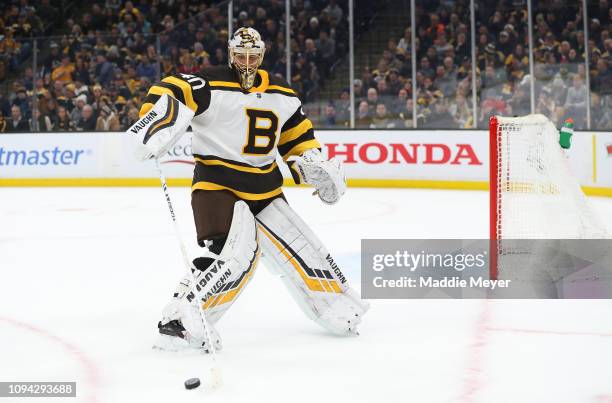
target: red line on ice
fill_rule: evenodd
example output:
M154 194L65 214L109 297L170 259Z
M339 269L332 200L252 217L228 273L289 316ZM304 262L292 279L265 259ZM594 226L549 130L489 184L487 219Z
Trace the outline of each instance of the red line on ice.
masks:
M55 335L50 332L30 324L13 319L0 316L0 320L19 328L31 331L33 333L39 335L60 345L68 354L73 356L83 367L85 371L87 381L89 385L89 392L84 401L92 403L97 403L96 394L100 384L99 372L93 361L80 349L74 344Z
M476 402L475 396L482 388L484 384L482 377L484 371L483 367L484 353L488 341L488 333L491 311L490 305L491 301L484 299L480 314L475 324L473 341L468 348L468 355L462 394L459 400L462 403L471 403Z
M605 337L612 337L612 333L586 332L559 331L555 331L532 329L511 328L499 327L487 327L487 330L491 331L504 332L509 332L531 334L553 335L570 336L582 336Z

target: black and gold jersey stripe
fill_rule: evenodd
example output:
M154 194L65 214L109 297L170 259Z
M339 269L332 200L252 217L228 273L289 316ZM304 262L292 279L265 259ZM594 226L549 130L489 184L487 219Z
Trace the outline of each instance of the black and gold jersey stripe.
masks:
M151 86L139 113L141 117L148 112L162 95L167 94L174 98L188 107L198 115L205 111L210 106L210 88L206 81L199 77L179 74L164 78L162 81Z
M262 167L257 167L235 161L231 161L214 156L195 155L196 164L192 186L192 190L228 190L244 200L261 200L277 196L282 192L283 178L279 168L275 162Z
M322 148L314 136L314 132L312 122L305 117L300 106L295 112L285 123L281 129L281 134L278 145L278 151L286 161L290 156L299 155L308 149L317 148Z
M280 77L272 74L269 78L269 84L265 92L268 93L276 93L284 95L293 97L297 97L297 93L293 90L286 80Z

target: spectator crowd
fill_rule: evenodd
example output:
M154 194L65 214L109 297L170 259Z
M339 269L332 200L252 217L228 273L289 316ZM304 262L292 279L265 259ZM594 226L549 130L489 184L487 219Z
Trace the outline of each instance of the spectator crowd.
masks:
M180 0L92 0L59 23L42 26L43 15L60 16L60 11L48 0L15 0L0 10L0 27L4 35L0 40L3 67L0 83L7 90L0 92L0 131L63 131L118 130L128 128L138 117L138 111L149 87L160 78L177 73L195 73L208 66L227 63L227 3ZM325 77L330 75L337 56L346 52L348 30L346 21L347 13L335 0L300 0L293 6L290 19L292 62L292 84L304 100L314 98ZM267 48L263 68L284 77L286 69L285 44L285 2L280 0L235 0L233 4L233 26L253 26L261 33ZM32 68L33 37L38 37L35 44L38 50L36 70ZM32 21L28 33L16 30L25 21ZM54 35L41 37L51 31Z
M531 110L527 3L523 0L488 2L476 2L476 68L477 114L474 120L469 0L464 0L417 2L416 57L416 87L412 86L411 31L409 22L401 38L389 38L388 45L375 67L366 67L354 84L356 95L356 126L372 128L412 128L415 117L419 128L487 128L490 114L512 116L529 114ZM569 116L575 120L577 128L586 128L587 104L586 74L589 74L591 95L591 120L593 128L612 129L612 8L608 0L600 0L588 8L588 48L585 52L585 41L582 2L567 3L559 0L534 1L534 59L535 112L544 114L557 125ZM348 106L341 100L330 104L326 114L329 122L347 122ZM588 51L591 71L585 70L585 58ZM416 91L416 109L413 102L413 87Z
M179 73L196 73L204 67L227 63L227 4L185 0L96 0L66 8L67 1L41 0L8 0L0 8L0 132L23 131L65 131L124 130L138 119L138 110L150 85L164 76ZM419 128L485 128L490 114L522 115L530 112L530 80L527 9L525 0L506 0L476 3L476 88L477 116L474 122L469 0L416 1L416 84L412 85L411 31L409 18L401 38L389 38L376 65L364 68L354 82L356 127L375 128L412 128L415 118ZM566 117L574 118L577 128L585 128L587 103L591 102L591 120L593 128L612 129L612 8L608 0L589 2L588 45L585 50L581 2L569 4L560 0L533 1L535 111L546 115L557 124ZM292 0L290 34L292 84L304 102L317 100L319 90L332 75L337 64L347 51L348 31L346 2L334 0ZM284 78L286 69L284 0L233 0L233 27L252 26L260 32L267 46L263 68ZM347 126L351 103L346 89L323 109L322 126ZM588 51L591 68L587 72L584 62ZM365 1L357 1L360 10L368 9ZM587 100L587 73L592 97ZM393 3L380 2L380 7L393 8ZM416 93L416 109L413 103L413 89Z

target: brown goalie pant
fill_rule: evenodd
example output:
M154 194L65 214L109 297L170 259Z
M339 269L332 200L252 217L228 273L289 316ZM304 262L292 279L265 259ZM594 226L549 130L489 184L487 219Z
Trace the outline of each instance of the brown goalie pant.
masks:
M261 200L245 200L241 199L231 192L223 190L196 190L192 192L192 201L191 201L195 224L198 244L204 246L204 240L223 240L229 232L233 215L234 204L240 200L245 201L254 215L256 215L268 205L274 199L280 197L285 199L282 193L272 198Z

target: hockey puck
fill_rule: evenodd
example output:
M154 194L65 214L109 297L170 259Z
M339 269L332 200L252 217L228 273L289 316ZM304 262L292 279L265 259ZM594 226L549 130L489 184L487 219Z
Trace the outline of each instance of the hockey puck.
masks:
M200 386L200 379L198 378L191 378L187 380L186 380L184 384L186 389L194 389Z

